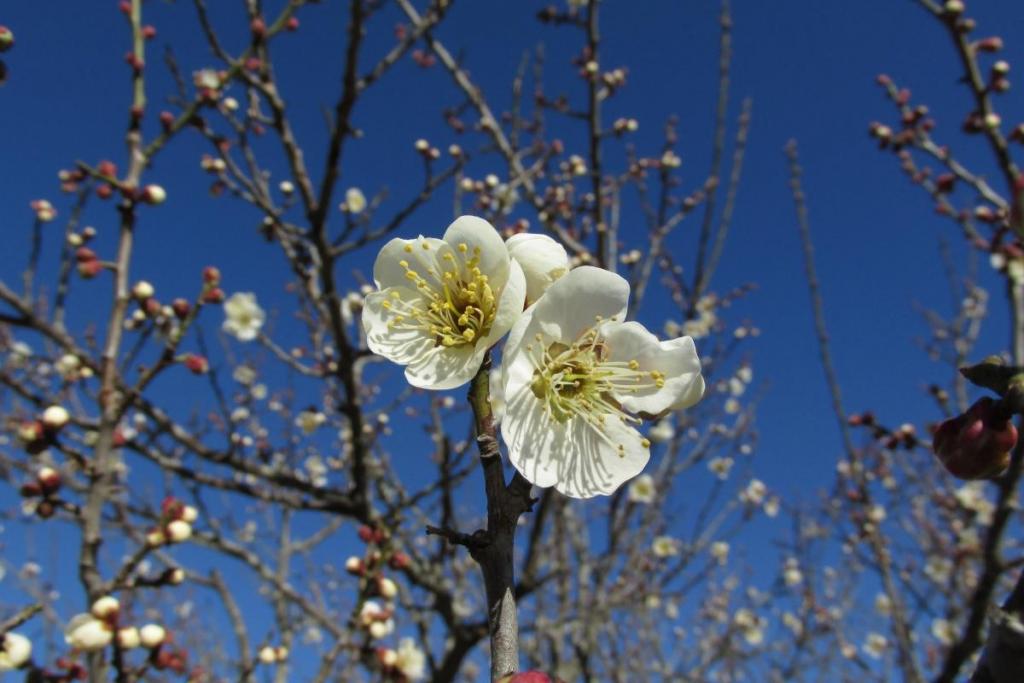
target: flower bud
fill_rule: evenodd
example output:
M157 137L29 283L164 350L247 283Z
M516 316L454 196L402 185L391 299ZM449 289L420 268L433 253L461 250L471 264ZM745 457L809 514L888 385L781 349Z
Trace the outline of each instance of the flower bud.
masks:
M268 645L261 648L257 656L260 662L266 664L272 664L277 661L275 648Z
M120 605L118 600L112 596L107 595L100 598L95 601L91 608L91 612L94 617L101 620L108 620L114 617L118 613Z
M152 205L158 205L163 203L166 199L166 192L162 186L154 184L151 184L144 187L139 197L142 202Z
M164 642L166 638L166 631L162 626L155 624L147 624L139 630L140 641L143 646L147 648L152 649L158 646Z
M189 354L184 357L183 363L193 374L200 375L206 374L209 370L209 363L205 357L195 354Z
M27 663L31 657L32 647L31 641L24 636L13 632L6 632L0 636L0 671L19 669ZM0 27L1 32L4 27ZM31 674L27 677L31 679Z
M218 268L211 266L206 266L202 272L202 277L204 284L211 286L219 286L221 279L221 274Z
M171 568L165 574L167 584L175 586L180 585L186 580L186 574L184 570L180 568Z
M182 298L175 298L171 305L174 315L180 319L183 319L187 317L190 311L191 307L188 301Z
M509 254L521 267L525 276L527 289L526 302L527 306L537 301L550 285L569 271L569 261L567 253L563 246L547 235L531 233L521 233L512 236L506 242Z
M57 405L46 408L42 415L41 421L46 428L52 431L57 431L67 424L70 418L68 411L64 407Z
M190 524L194 523L198 517L198 510L194 506L186 505L181 508L181 515L180 519Z
M37 474L37 481L41 491L46 494L52 494L59 490L61 483L61 478L58 471L51 467L42 467Z
M933 436L933 450L946 469L955 476L962 479L985 479L995 477L1005 470L1009 463L1010 453L1017 441L1017 429L1007 417L997 413L994 400L990 397L983 397L973 404L965 414L947 420L940 425Z
M12 48L15 41L13 32L8 27L0 25L0 52L4 52Z
M387 599L391 599L398 595L398 586L394 581L386 577L379 577L377 583L377 588L380 595Z
M139 300L145 300L154 296L155 290L152 284L146 281L139 281L134 286L132 290L132 295Z
M395 570L401 570L409 566L410 562L409 556L405 553L400 551L394 553L389 560L389 566Z
M192 534L192 527L189 523L182 520L173 520L166 526L166 534L170 543L180 543L189 539Z
M354 556L350 556L345 563L345 570L350 574L358 576L362 575L364 571L364 566L361 558Z
M286 30L291 31L295 31L299 29L300 23L299 18L292 16L287 21L285 26Z
M135 627L127 627L120 629L117 633L117 644L122 649L133 649L139 647L141 642L139 629Z

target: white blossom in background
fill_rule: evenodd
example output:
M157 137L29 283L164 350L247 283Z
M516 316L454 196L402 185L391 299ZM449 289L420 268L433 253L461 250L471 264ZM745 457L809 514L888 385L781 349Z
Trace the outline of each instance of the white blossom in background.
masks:
M875 612L879 615L887 618L891 613L892 604L890 599L885 593L878 593L875 598L874 605Z
M748 608L740 608L735 614L733 618L733 623L740 631L747 643L753 646L760 645L764 640L763 620Z
M255 339L265 321L265 313L258 304L255 295L250 292L237 292L222 303L226 318L221 328L229 334L244 342Z
M671 440L675 436L676 432L671 415L668 415L657 421L648 431L648 439L653 443L663 443Z
M792 587L800 584L803 580L803 575L799 567L798 559L794 558L788 558L785 563L783 574L783 578L786 585Z
M442 239L420 237L414 240L395 238L383 247L374 264L374 278L379 290L366 296L362 320L369 348L375 353L406 367L405 377L414 387L437 390L450 389L466 384L478 370L489 348L505 335L522 312L526 289L522 268L509 255L506 246L493 226L481 218L464 215L451 224Z
M537 301L551 284L569 272L569 257L564 247L549 236L535 233L520 233L510 237L506 242L509 255L518 262L524 273L526 284L526 304L529 305Z
M656 488L653 477L648 474L641 474L631 481L628 491L628 498L631 502L644 504L648 504L654 501L656 493Z
M365 196L361 190L357 187L353 187L346 190L345 199L342 205L341 209L355 215L359 214L367 208L367 201Z
M324 413L314 408L310 408L300 412L295 419L295 423L305 435L309 435L315 432L325 423L327 419Z
M767 492L767 488L764 483L757 479L752 479L744 490L740 492L739 497L742 502L753 505L759 505L763 502Z
M412 638L402 638L396 651L395 666L408 681L422 680L426 674L426 657L424 652L418 648Z
M717 541L710 544L709 551L711 555L719 564L723 565L727 562L730 549L729 543L722 541Z
M953 623L946 619L942 618L936 618L932 620L931 629L931 633L940 643L947 646L953 643L956 638L956 631Z
M374 600L367 600L363 605L360 611L360 622L372 638L377 639L383 638L390 634L394 631L395 625L390 609L386 609Z
M874 632L868 634L862 649L865 654L874 659L880 659L884 654L888 646L888 642L884 635Z
M733 459L729 457L715 457L708 461L708 468L718 479L723 480L727 479L734 463Z
M665 558L679 555L680 549L680 542L676 539L672 537L663 535L654 538L652 542L652 552L656 558Z
M0 672L18 669L27 663L31 657L32 649L31 641L23 635L13 632L8 632L2 635L2 646L0 646Z
M693 405L703 396L704 384L693 340L685 337L662 342L637 322L622 322L628 302L629 284L618 275L598 268L581 265L552 284L538 302L527 309L508 335L502 364L507 407L501 430L512 464L529 482L542 487L552 486L565 495L581 499L612 492L643 469L649 458L650 441L635 428L644 420Z
M93 614L83 613L77 615L70 620L65 630L65 641L74 650L82 652L94 652L102 649L111 643L113 636L113 629L107 622L97 618Z

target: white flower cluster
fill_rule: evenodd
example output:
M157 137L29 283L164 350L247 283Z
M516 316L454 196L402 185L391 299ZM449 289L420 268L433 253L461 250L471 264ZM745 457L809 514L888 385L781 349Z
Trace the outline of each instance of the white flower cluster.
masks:
M512 464L530 483L579 498L610 494L645 468L652 440L636 429L641 423L696 404L705 392L700 363L691 337L660 341L637 322L625 322L629 293L629 283L612 272L586 265L572 269L565 248L547 236L521 233L504 242L494 227L482 219L465 215L450 225L443 238L394 239L384 246L375 263L374 278L379 290L366 296L362 320L370 350L406 367L405 376L414 387L437 390L459 387L473 379L488 352L506 333L499 393L504 405L501 431ZM638 503L649 497L640 482L633 498Z
M74 650L80 652L94 652L104 649L113 642L116 636L118 647L125 650L142 647L151 650L157 648L167 640L167 631L158 624L147 624L141 627L129 626L119 628L120 602L112 596L105 596L96 600L88 613L79 614L72 618L65 629L65 641Z

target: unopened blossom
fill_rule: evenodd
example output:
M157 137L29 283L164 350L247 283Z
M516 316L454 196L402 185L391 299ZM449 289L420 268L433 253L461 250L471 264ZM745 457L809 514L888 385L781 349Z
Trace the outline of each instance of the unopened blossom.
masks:
M273 664L277 662L277 656L276 649L272 646L268 645L261 648L258 653L257 657L260 662L266 664Z
M57 211L49 201L44 199L32 201L30 205L32 209L36 214L37 220L41 222L49 222L54 220L57 215Z
M709 550L712 557L720 564L725 564L728 558L730 547L728 543L723 541L718 541L711 543Z
M746 608L740 608L735 614L733 618L733 623L740 631L746 641L752 646L756 646L762 643L764 635L763 628L763 620L752 611Z
M0 644L0 672L19 669L28 662L31 656L32 648L31 641L23 635L13 632L2 633Z
M476 374L487 352L511 327L522 312L526 289L522 268L510 256L499 234L486 220L464 215L450 225L442 239L420 237L414 240L392 239L380 252L374 265L374 278L379 290L366 296L362 320L370 350L406 368L405 377L414 387L438 390L449 389L464 385Z
M360 622L374 639L384 638L394 631L394 621L391 615L391 611L383 608L380 604L372 600L368 600L363 605L360 611Z
M165 533L167 541L171 543L180 543L189 539L192 534L192 525L183 520L179 519L170 522L166 528Z
M109 620L113 619L117 614L120 608L119 601L112 596L104 596L97 599L92 605L90 610L93 616L98 619Z
M117 645L122 649L133 649L139 647L141 643L140 631L137 627L132 626L119 629L117 633Z
M1017 429L1008 416L999 411L994 400L986 396L975 402L966 413L947 420L940 425L933 436L933 449L937 457L951 474L962 479L985 479L994 477L1006 469L1010 460L1010 452L1017 443Z
M413 681L424 679L426 672L426 657L424 652L418 647L412 638L402 638L396 651L396 655L393 666L400 671L406 680Z
M786 561L783 573L783 578L786 585L791 587L800 584L803 580L803 575L799 567L798 561L794 558L790 558Z
M42 415L41 421L48 429L57 430L67 424L70 419L70 414L64 407L57 405L46 407Z
M358 214L365 210L367 206L367 201L365 196L361 190L357 187L353 187L346 190L344 203L342 205L342 210L346 211L354 215Z
M552 284L538 302L525 311L511 331L504 350L503 366L506 412L501 431L513 465L529 482L542 487L552 486L565 495L581 499L612 492L643 469L649 458L650 441L635 428L644 420L695 404L703 396L704 384L696 351L691 338L680 338L662 342L637 322L622 322L630 295L628 282L616 274L594 267L580 266Z
M164 642L166 638L166 630L161 626L157 624L147 624L139 630L140 641L143 647L151 649L155 648Z
M537 301L550 285L569 271L569 257L564 247L549 236L535 233L520 233L510 237L506 242L510 256L518 262L522 269L526 280L526 304L529 305Z
M632 502L646 504L653 502L656 494L656 489L653 477L648 474L639 474L630 484L628 491L628 499Z
M92 652L100 650L110 644L113 638L113 629L107 622L98 618L92 614L84 613L72 618L65 629L65 640L68 645L75 650L83 652Z
M258 304L254 293L248 292L238 292L229 297L223 304L225 319L222 326L224 331L234 336L240 341L246 342L255 339L265 321L265 313Z

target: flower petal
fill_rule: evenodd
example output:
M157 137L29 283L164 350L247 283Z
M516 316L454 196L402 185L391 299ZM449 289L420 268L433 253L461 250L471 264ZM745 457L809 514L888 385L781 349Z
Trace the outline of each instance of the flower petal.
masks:
M625 316L629 294L629 283L622 277L603 269L590 266L582 266L574 269L552 284L535 305L534 317L540 321L542 330L551 337L566 343L574 341L586 330L594 326L598 316L604 319L616 318L620 320Z
M474 254L474 249L479 248L479 269L490 278L491 286L496 289L503 287L509 276L510 258L504 242L495 228L487 221L481 218L467 215L459 217L446 230L443 239L454 248L463 243L467 245L470 254Z
M426 268L436 266L436 260L433 255L444 243L441 239L420 237L418 239L410 240L395 238L389 241L380 251L374 265L374 279L378 289L384 289L390 287L408 286L409 282L406 275L406 268L401 265L401 261L406 261L423 276L427 277ZM431 249L425 250L421 247L425 242ZM426 257L426 264L422 262Z
M670 409L681 409L695 404L703 395L704 387L700 362L693 340L688 336L661 342L638 322L617 323L612 321L601 326L601 335L610 350L610 360L625 362L636 360L641 371L658 371L664 375L664 386L660 388L652 385L647 387L613 392L616 399L630 412L651 415L658 415Z
M435 390L443 390L455 388L469 382L480 368L487 350L487 346L467 344L461 346L451 347L435 346L412 361L406 369L405 375L410 384L419 388Z
M435 345L434 340L423 331L405 328L388 328L387 320L395 315L386 310L383 304L393 297L393 293L399 293L399 300L406 306L421 306L426 305L416 290L403 286L390 288L367 295L364 302L362 321L368 347L374 353L399 364L409 364L432 350Z
M649 448L643 445L643 437L614 414L606 416L602 432L581 418L574 418L562 423L551 419L545 412L541 401L534 396L528 384L519 384L508 398L501 434L508 448L510 462L530 482L541 487L553 486L564 495L576 498L585 498L611 494L625 482L642 471L649 459Z
M523 272L519 264L512 260L510 267L508 279L503 288L498 303L495 319L487 336L479 345L488 348L492 346L513 327L515 323L522 315L526 292L526 284Z
M569 257L564 247L549 236L536 233L520 233L510 237L506 242L509 254L523 269L526 278L528 302L532 303L538 300L550 285L569 271Z

